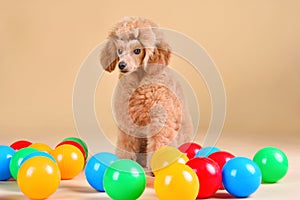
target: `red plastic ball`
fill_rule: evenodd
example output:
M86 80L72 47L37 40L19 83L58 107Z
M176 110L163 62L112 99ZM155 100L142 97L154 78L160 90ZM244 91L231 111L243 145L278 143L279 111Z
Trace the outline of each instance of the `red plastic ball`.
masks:
M202 148L199 144L190 142L191 143L185 143L183 144L179 147L178 148L181 152L186 154L186 156L190 159L194 158L197 152Z
M74 146L79 149L82 153L84 157L84 160L88 159L86 157L86 153L83 147L83 146L78 143L74 141L64 141L60 143L56 146L56 148L62 145L67 144Z
M197 197L200 198L206 198L210 197L216 193L220 186L222 181L222 174L220 168L216 162L209 158L203 157L198 157L190 160L185 164L189 166L190 167L195 171L197 175L199 180L200 186L199 192Z
M219 166L221 170L221 172L223 167L226 163L226 162L235 157L235 156L228 152L222 151L218 151L220 152L216 152L208 156L208 158L209 158L215 161ZM220 189L224 189L224 187L222 183L220 186Z
M23 148L29 147L32 143L30 141L24 140L20 140L16 141L10 145L10 147L17 151L18 150L22 149Z

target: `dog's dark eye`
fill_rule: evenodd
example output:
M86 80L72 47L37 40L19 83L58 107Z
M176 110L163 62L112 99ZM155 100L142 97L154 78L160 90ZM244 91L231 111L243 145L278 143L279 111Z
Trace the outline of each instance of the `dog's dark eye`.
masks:
M137 55L140 54L141 50L140 49L136 49L133 51L135 55L136 53Z
M123 52L123 50L119 49L118 50L118 54L122 54Z

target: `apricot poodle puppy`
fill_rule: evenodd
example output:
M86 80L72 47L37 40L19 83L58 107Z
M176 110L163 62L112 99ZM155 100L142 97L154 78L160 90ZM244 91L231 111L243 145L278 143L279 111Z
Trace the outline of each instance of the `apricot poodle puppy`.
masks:
M171 49L164 37L163 32L156 24L147 19L136 17L126 17L115 25L108 37L108 40L101 51L100 60L102 66L106 71L111 72L118 66L120 73L120 78L113 97L113 113L119 130L118 135L116 154L121 158L125 158L134 160L141 164L145 169L151 170L150 165L151 156L158 149L166 145L177 147L183 143L191 140L194 132L192 122L185 102L183 90L174 72L171 68L167 67L170 61Z

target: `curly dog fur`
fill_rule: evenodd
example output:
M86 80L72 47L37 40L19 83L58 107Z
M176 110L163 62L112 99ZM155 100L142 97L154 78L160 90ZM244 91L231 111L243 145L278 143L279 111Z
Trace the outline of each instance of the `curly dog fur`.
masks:
M119 129L116 154L121 158L125 158L132 159L138 162L145 168L150 170L150 161L152 153L158 149L166 145L177 146L192 139L193 132L193 128L191 120L184 98L184 94L182 88L173 71L167 67L169 63L171 54L171 49L158 25L147 19L136 17L127 17L116 24L110 33L107 42L102 50L100 57L101 64L106 71L111 72L118 66L120 70L120 78L113 97L113 103L114 115L118 124Z

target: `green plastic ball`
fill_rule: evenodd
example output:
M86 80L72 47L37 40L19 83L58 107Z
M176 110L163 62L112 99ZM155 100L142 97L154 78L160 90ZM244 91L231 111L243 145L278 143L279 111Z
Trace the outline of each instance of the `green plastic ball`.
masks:
M146 176L144 171L142 167L137 163L131 160L123 159L116 161L108 167L105 172L103 182L105 191L112 199L117 200L134 200L140 197L144 191L146 186Z
M10 172L12 176L16 181L17 179L17 175L22 163L23 159L30 154L34 152L38 152L38 150L34 148L28 147L27 147L19 150L15 153L11 159L9 169L10 167Z
M252 161L256 162L261 170L262 174L262 181L265 183L274 183L278 181L283 178L286 174L288 170L288 159L284 152L277 148L273 147L265 147L257 152L254 157Z

